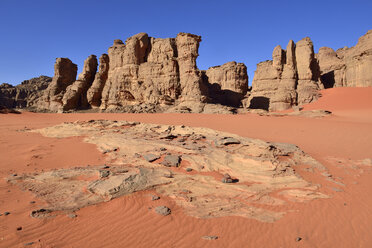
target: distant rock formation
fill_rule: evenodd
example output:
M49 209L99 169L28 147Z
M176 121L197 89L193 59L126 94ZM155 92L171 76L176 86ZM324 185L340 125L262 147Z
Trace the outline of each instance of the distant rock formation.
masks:
M52 79L52 78L45 76L40 76L32 79L23 81L20 85L14 86L5 83L0 85L0 106L8 108L25 108L32 107L35 103L37 99L41 96L43 91L47 88Z

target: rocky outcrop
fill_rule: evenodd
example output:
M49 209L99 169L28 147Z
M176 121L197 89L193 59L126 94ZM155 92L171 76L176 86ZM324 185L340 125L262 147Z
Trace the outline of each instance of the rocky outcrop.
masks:
M308 103L318 97L319 83L318 84L319 72L317 62L314 55L313 45L310 39L307 36L296 44L290 40L285 51L279 46L275 47L272 54L273 60L259 63L256 70L252 84L252 91L248 101L248 108L258 108L272 111L283 110L287 109L294 105Z
M320 48L317 56L319 63L321 77L321 81L325 88L338 87L367 87L372 86L372 30L369 30L365 35L360 38L356 46L349 48L345 47L336 51L330 48L324 47Z
M50 84L47 89L43 92L43 96L39 98L37 105L38 109L44 109L55 112L60 111L62 108L63 104L62 100L68 86L72 84L76 79L77 69L77 65L72 63L72 61L66 58L57 58L54 68L55 69L55 73L51 83Z
M91 55L84 61L84 67L82 73L78 77L77 81L67 87L64 95L62 100L63 106L63 111L74 109L84 108L88 108L87 92L89 88L92 84L94 80L97 69L98 64L97 59L95 55Z
M0 106L8 108L28 108L33 106L38 98L42 95L42 91L47 88L52 79L52 78L45 76L40 76L32 79L23 81L22 83L16 86L13 86L9 84L0 84Z

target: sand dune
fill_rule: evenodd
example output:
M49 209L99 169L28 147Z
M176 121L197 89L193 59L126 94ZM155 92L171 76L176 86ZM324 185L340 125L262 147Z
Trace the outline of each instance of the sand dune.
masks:
M318 101L304 106L304 110L324 109L332 111L332 115L321 118L308 118L297 116L260 116L255 114L233 115L179 114L46 114L24 113L20 115L0 115L0 213L11 212L8 216L0 215L0 247L24 247L25 243L35 242L28 247L372 247L372 237L369 233L372 228L372 201L370 196L372 192L372 165L368 159L372 159L372 88L334 88L321 91L322 96ZM153 190L147 190L124 196L105 202L82 208L76 212L77 217L71 218L67 214L45 219L34 218L30 217L31 211L48 205L42 199L5 181L13 174L32 173L79 166L99 166L107 162L108 155L101 152L95 144L85 143L83 137L49 138L29 130L55 126L64 122L87 121L93 119L121 120L170 125L180 125L209 128L245 137L268 141L294 144L325 166L327 170L326 174L314 173L305 166L298 167L296 171L304 180L320 187L318 191L331 197L326 199L317 199L306 202L292 201L277 192L271 195L287 203L283 205L264 205L265 210L278 212L287 211L286 215L272 223L268 223L248 218L233 216L213 218L196 218L189 215L174 199ZM173 211L168 217L155 214L154 206L167 205ZM208 235L218 236L217 240L206 240L201 237ZM151 194L159 194L161 198L155 202L151 200ZM257 203L256 207L264 207ZM295 240L301 236L300 242ZM17 232L17 227L23 228Z

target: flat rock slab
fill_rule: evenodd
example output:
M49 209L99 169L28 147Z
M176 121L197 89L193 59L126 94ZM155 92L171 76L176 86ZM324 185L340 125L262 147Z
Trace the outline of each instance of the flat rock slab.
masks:
M149 162L152 162L160 158L160 156L158 155L154 155L156 154L148 153L150 154L145 154L144 153L143 158Z
M237 139L232 137L223 137L223 138L216 141L216 145L219 146L224 146L234 144L238 144L242 143Z

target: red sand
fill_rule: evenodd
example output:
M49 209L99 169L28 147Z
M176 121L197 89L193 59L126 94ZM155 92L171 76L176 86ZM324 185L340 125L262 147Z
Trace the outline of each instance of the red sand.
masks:
M39 134L15 131L26 127L33 129L57 124L66 121L98 119L132 120L151 123L202 126L269 141L286 142L295 144L328 167L331 174L340 177L345 186L340 186L303 171L297 171L308 180L322 184L322 188L325 193L332 195L331 199L314 200L308 203L292 203L293 209L299 210L287 214L276 223L264 223L239 217L228 217L209 219L198 219L186 216L172 200L163 197L155 203L148 194L152 192L143 192L119 198L109 202L85 208L77 212L78 218L61 216L51 219L34 219L29 216L31 211L43 206L43 202L9 184L4 180L0 179L0 213L11 212L9 216L0 216L0 247L24 247L24 243L35 242L28 247L372 247L372 197L372 167L366 167L361 170L354 170L335 166L327 158L336 157L347 167L349 160L372 158L372 88L336 88L322 91L323 98L306 106L304 110L317 109L324 109L333 111L333 116L317 119L290 116L282 117L268 117L251 114L241 115L165 114L46 114L24 113L20 115L0 115L0 175L3 179L11 174L37 170L99 164L104 163L104 156L97 151L94 145L84 143L81 138L54 139L43 137ZM148 209L163 204L172 208L172 215L165 217L159 216ZM218 235L219 239L208 241L200 238L205 235ZM343 189L343 192L334 192L331 187ZM296 242L296 237L301 237L302 241ZM22 225L22 231L15 230ZM29 202L36 201L35 205Z

